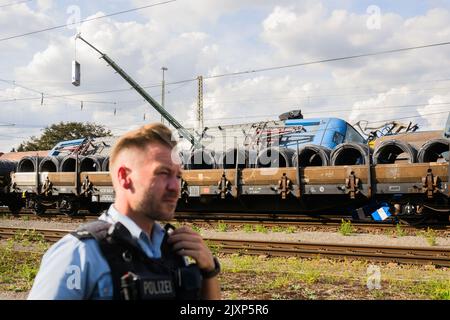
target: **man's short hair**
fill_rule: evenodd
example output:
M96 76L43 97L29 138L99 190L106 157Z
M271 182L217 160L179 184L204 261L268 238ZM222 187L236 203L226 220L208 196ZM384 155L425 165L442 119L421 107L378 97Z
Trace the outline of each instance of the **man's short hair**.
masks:
M172 137L172 133L170 129L164 125L160 123L151 123L143 126L135 130L131 131L120 137L113 147L110 156L110 164L112 165L116 160L118 155L122 150L131 148L135 148L140 150L144 150L150 144L154 144L158 143L166 146L172 149L172 148L176 147L177 142Z

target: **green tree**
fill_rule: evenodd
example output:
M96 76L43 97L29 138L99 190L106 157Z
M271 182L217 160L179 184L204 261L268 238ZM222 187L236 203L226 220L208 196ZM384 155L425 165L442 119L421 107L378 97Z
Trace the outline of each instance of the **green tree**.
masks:
M17 149L18 152L27 151L48 150L53 148L60 141L84 138L91 138L108 136L112 135L110 130L105 128L104 126L91 123L74 122L60 123L49 126L43 129L43 134L39 137L32 136L29 140L22 142Z

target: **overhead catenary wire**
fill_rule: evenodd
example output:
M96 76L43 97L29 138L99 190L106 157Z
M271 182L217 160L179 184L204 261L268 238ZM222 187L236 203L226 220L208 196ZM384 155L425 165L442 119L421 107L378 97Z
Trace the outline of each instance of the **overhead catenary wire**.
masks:
M443 42L441 43L431 44L427 45L412 47L389 50L372 53L363 54L344 57L328 59L314 61L296 64L287 65L275 67L257 69L238 72L235 72L215 75L204 77L204 79L210 79L223 77L228 76L233 76L250 73L267 71L286 68L296 67L319 63L357 58L376 55L380 54L384 54L404 51L409 50L413 50L423 48L446 45L450 44L450 42ZM198 80L195 78L174 82L170 84L185 83ZM31 90L42 95L42 92L23 86L20 87ZM55 95L53 96L49 95L48 98L62 98L65 96L59 95L61 96ZM113 92L113 90L109 90L109 92ZM126 90L132 90L131 89L124 89ZM69 94L64 97L70 96ZM154 86L160 86L159 84ZM115 112L117 110L115 107ZM79 102L81 101L75 100Z
M16 35L3 38L0 38L0 42L22 37L26 36L40 33L48 31L68 27L66 26L76 25L81 23L88 22L95 20L103 19L109 17L127 13L140 10L146 9L148 8L167 4L178 0L169 0L167 1L161 2L139 7L121 11L108 14L102 16L85 19L71 23L66 23L62 25L59 25L38 30Z
M354 59L359 58L387 54L407 51L428 48L433 47L450 45L450 41L448 42L444 42L410 47L395 49L381 51L354 55L332 58L312 61L300 63L278 66L257 69L242 71L220 74L209 76L204 77L204 79L211 79L230 76L234 76L246 74L276 70L288 68L298 67L316 64Z
M362 108L354 107L350 109L343 109L339 110L338 107L329 107L333 109L328 109L317 111L312 111L307 114L329 114L330 112L334 112L339 113L337 112L358 111L372 111L375 106L369 106ZM375 107L378 109L387 109L408 108L424 106L443 106L450 105L450 102L442 102L438 103L428 103L416 104L394 105ZM225 120L244 119L251 118L276 117L280 114L266 114L262 115L258 115L238 116L230 117L208 118L203 119L209 121L214 120L218 121ZM196 120L191 120L194 121Z
M83 100L69 99L72 101L76 102L79 107L80 105L80 110L83 110L84 104L85 103L98 104L113 105L115 106L121 104L134 103L141 102L145 102L145 99L124 100L122 101L107 101L87 100ZM27 97L25 98L16 98L12 99L0 100L0 104L2 102L29 101L43 99L40 97ZM167 94L169 95L178 90L186 85L185 83L168 91ZM46 95L46 98L61 98L63 97L52 95ZM16 81L0 79L2 81L7 83L11 83ZM40 91L30 88L26 87L26 89L37 93ZM159 97L162 93L157 93L159 94L153 95L154 98ZM117 114L117 110L121 110L121 108L115 107ZM20 87L25 88L24 85ZM48 103L44 104L48 106ZM66 112L63 113L66 114Z
M61 94L53 97L60 97L98 94L130 91L134 90L130 87L126 88L96 91L92 91L79 93L73 93ZM445 82L450 81L450 78L438 78L440 79L423 80L412 82L407 82L403 81L399 82L391 82L383 81L383 87L386 87L388 85L412 85L425 83L440 82ZM310 91L315 92L315 91L336 92L332 89L329 91L325 88L311 88L307 91L303 92L308 94L301 97L306 98L318 98L323 97L338 96L336 95L309 95ZM340 91L352 89L373 89L375 86L366 87L358 85L359 86L351 86L339 87L335 89ZM195 78L196 79L189 79L170 82L166 82L165 85L168 86L182 83L186 84L190 82L196 81L199 79ZM446 87L440 87L438 88L428 88L414 89L414 91L420 91L439 90L450 89ZM142 86L142 88L148 89L149 88L157 88L163 86L160 82L159 84L151 84ZM260 96L260 94L254 94L246 95L240 94L240 97L255 96L255 95ZM26 82L47 82L45 81L34 81L20 80L21 83ZM277 91L277 93L283 93L292 92L292 89L290 90ZM384 93L384 91L380 91L376 92L368 93L369 94L373 94ZM66 82L56 82L52 81L51 83L68 83ZM17 81L15 80L5 80L11 82Z
M443 102L439 103L426 103L418 104L398 105L382 106L376 108L383 109L390 109L403 108L424 106L433 105L446 105L450 104L450 102ZM311 114L317 114L334 112L355 111L372 110L373 107L360 108L344 109L339 110L337 107L333 107L333 110L324 110L313 112ZM206 119L204 120L211 121L217 121L234 119L247 118L252 118L273 117L278 115L272 114L270 115L262 115L239 117L226 117ZM90 103L107 104L115 104L121 101L113 102L97 101L91 100ZM40 91L15 83L17 85L28 90L38 93L40 93ZM136 102L142 102L142 98L138 100L122 101L122 103L129 102L127 103ZM114 114L115 116L119 108L115 107L114 110ZM183 85L171 90L173 91L183 86ZM72 100L81 103L81 101L70 99ZM41 99L39 98L27 98L30 99ZM68 114L65 111L64 114ZM419 116L413 116L416 117L421 117ZM441 114L442 112L437 113Z
M250 102L263 101L270 101L268 100L279 101L285 100L294 101L300 99L317 99L327 97L346 97L350 96L359 97L375 95L385 93L385 91L381 91L364 93L327 94L321 95L312 95L305 91L305 95L279 98L276 95L272 96L267 96L263 99L249 99L227 100L222 100L212 97L206 98L203 100L218 103L240 103L250 101ZM132 88L127 89L119 89L69 94L57 94L47 95L46 98L60 98L80 96L111 93L128 91L132 92ZM407 89L407 93L413 92L432 91L449 90L450 87L433 87L431 88ZM33 97L24 97L22 98L11 98L0 100L0 103L5 102L40 99ZM436 80L422 81L425 82L450 81L450 79L438 79ZM389 95L402 95L406 93L400 91L398 92L390 92ZM255 94L249 95L238 95L241 97L253 97L257 96L260 97L260 94ZM162 84L156 85L143 86L143 88L153 88L160 87ZM186 82L172 82L165 85L173 85L179 83L183 83L182 87L188 83ZM357 88L365 88L363 87L345 87L338 90L343 90ZM135 102L140 100L134 100L128 101L116 101L117 103L128 102ZM287 91L277 91L277 95L284 92L291 92L291 90ZM2 81L13 83L16 81L14 80L4 80ZM178 89L178 87L170 90L174 91ZM423 83L420 81L411 84ZM311 91L318 91L318 89L316 90L312 89ZM89 102L87 99L83 101ZM400 83L406 85L407 83ZM169 89L168 93L170 93Z
M443 111L431 113L427 113L419 115L411 116L396 118L391 118L373 121L368 121L368 123L382 123L386 122L393 121L408 119L421 118L424 116L446 114L450 111L447 110L445 111ZM214 120L218 121L224 119L224 118L219 119L217 118L215 119L204 119L209 121ZM261 116L262 119L264 117L267 118L271 116ZM195 120L190 120L191 122L195 122ZM250 118L248 117L243 117L246 118Z
M204 76L203 79L205 80L238 75L275 70L280 69L297 67L329 62L345 60L386 54L407 51L428 48L432 47L449 45L450 42L439 42L441 43L436 43L418 46L394 49L362 54L340 57L326 59L286 65L263 68L250 70L219 74L208 76ZM49 96L49 97L67 97L79 95L86 95L104 93L110 93L134 90L130 87L126 89L121 89L98 91L83 93L69 94ZM197 77L168 83L165 85L170 85L197 81ZM144 89L161 86L161 84L154 85L142 86ZM130 11L129 10L113 14L113 15ZM167 2L161 3L162 4L177 0L172 0ZM141 8L145 8L149 6L139 7ZM138 10L138 8L130 10Z
M74 101L79 103L81 101L79 100L68 97L61 97L45 93L41 91L20 84L15 81L10 81L2 79L0 79L0 82L8 83L8 84L25 89L26 90L34 92L40 95L37 97L15 98L10 99L0 100L0 102L10 102L24 100L22 101L29 100L40 100L42 106L44 98L47 99L53 99L58 98L66 100ZM114 101L108 101L88 100L84 100L82 101L91 103L108 104L116 104L116 102Z
M204 99L205 101L210 103L225 104L248 103L255 103L264 102L268 103L272 101L273 102L288 101L300 102L300 100L305 100L309 102L312 99L328 98L333 97L333 98L354 97L364 97L373 96L381 94L388 94L382 90L378 92L361 93L343 94L317 95L306 95L286 97L281 98L275 95L271 96L268 95L263 98L255 99L247 99L227 100L223 100L212 97ZM405 92L400 91L396 92L389 92L388 96L404 95L416 92L431 91L450 90L450 87L439 87L439 88L409 89Z
M353 107L350 109L338 109L344 107L329 107L333 109L328 109L317 111L307 112L312 115L317 114L319 115L322 114L336 113L350 111L355 111L355 112L368 110L369 111L373 110L373 106L368 106L363 108L359 107ZM376 109L391 109L408 108L424 106L445 106L450 104L450 102L440 102L438 103L430 103L412 104L398 105L380 106ZM233 117L207 118L205 120L210 122L211 121L236 120L238 119L257 118L269 118L277 117L279 114L262 114L260 115L237 116ZM140 102L145 102L141 99L137 100L123 101L118 101L117 105L125 103ZM117 114L118 111L123 109L115 105L114 110L116 112L110 111L114 114ZM101 101L91 101L92 104L96 102L100 104L112 104L110 103L105 103ZM67 111L63 111L61 114L68 115ZM69 113L72 114L76 112L74 111ZM364 116L364 112L360 114ZM403 113L407 114L410 112L405 112ZM46 105L50 104L47 101ZM32 99L38 99L37 97ZM419 115L414 117L420 117ZM54 115L59 115L57 114L51 114ZM81 101L78 102L81 103ZM76 105L79 106L79 104Z
M22 0L24 1L19 1L13 2L6 4L0 5L0 8L3 8L12 6L21 4L33 1L35 0Z
M205 76L203 79L205 80L241 74L257 72L262 72L268 70L274 70L278 68L282 68L299 66L312 64L329 61L335 61L343 59L373 55L378 53L373 53L371 54L367 54L338 58L334 58L325 60L301 63L302 64L295 64L283 66L258 69L251 71L244 71L231 73L227 73L209 76ZM57 94L48 96L48 98L56 98L80 96L100 94L116 93L118 92L133 91L132 86L127 88L96 91L77 93ZM390 50L385 52L397 52L440 45L445 45L450 44L450 42L446 42L442 43L421 46ZM191 78L177 81L169 82L165 84L167 86L197 81L197 78ZM444 81L450 81L449 77L444 79L439 79L420 81L415 83L424 83ZM161 84L153 84L141 87L145 89L161 87ZM311 96L307 95L303 98L309 98L326 97L321 95ZM437 89L430 88L421 90L441 90L441 88ZM10 100L4 100L0 102L13 101L16 99L12 99ZM5 81L14 82L14 80L3 80ZM355 87L348 87L351 88L360 88L360 86ZM399 84L407 84L409 83L402 82ZM347 88L338 88L342 90ZM417 89L419 92L421 89ZM366 94L370 96L370 93Z

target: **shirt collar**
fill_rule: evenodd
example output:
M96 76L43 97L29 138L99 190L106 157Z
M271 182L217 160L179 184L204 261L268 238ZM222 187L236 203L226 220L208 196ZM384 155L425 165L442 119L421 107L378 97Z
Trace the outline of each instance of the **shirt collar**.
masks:
M112 203L109 210L100 216L99 220L104 220L108 222L113 223L119 222L126 227L134 238L139 239L143 236L150 241L154 243L158 239L160 238L160 234L164 232L163 228L159 224L155 222L153 225L151 238L149 238L147 233L142 230L134 221L125 215L121 213L115 208Z

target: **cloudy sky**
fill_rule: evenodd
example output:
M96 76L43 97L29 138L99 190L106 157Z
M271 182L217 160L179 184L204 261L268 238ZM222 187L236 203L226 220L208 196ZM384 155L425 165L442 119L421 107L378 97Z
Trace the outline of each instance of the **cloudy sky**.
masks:
M89 41L112 58L150 93L157 101L161 99L162 66L167 67L165 108L186 127L195 127L198 84L195 79L201 74L204 78L204 117L206 126L276 119L280 113L299 108L306 117L340 117L352 123L366 119L371 127L393 120L417 123L421 129L443 129L450 106L450 44L352 59L301 65L311 62L404 48L450 42L450 1L375 1L353 0L334 1L266 0L129 0L66 1L48 0L0 0L0 151L7 152L32 135L39 135L46 126L62 121L89 121L104 125L117 135L148 122L159 121L160 116L86 44L73 40L77 30ZM75 59L81 63L81 85L77 88L71 84L71 62Z

